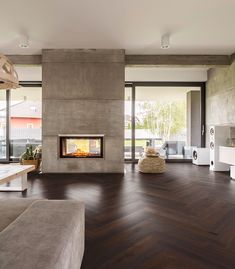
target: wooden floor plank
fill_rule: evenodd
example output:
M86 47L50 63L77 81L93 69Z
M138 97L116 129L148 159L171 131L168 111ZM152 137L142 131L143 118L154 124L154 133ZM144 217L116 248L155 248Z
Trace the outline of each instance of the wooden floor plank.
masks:
M29 189L23 193L0 193L0 198L9 198L22 197L56 199L72 199L84 201L86 206L86 246L82 269L192 269L235 269L235 182L230 180L229 174L225 172L212 172L206 167L199 167L191 164L169 163L164 174L142 174L137 171L137 167L127 164L125 176L117 174L44 174L40 175L34 174L29 175Z

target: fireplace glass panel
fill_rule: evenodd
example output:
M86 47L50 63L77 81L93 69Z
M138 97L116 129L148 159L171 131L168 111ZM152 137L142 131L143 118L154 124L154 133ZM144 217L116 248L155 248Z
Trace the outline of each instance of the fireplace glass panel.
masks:
M60 157L63 158L102 158L103 156L103 137L60 137Z

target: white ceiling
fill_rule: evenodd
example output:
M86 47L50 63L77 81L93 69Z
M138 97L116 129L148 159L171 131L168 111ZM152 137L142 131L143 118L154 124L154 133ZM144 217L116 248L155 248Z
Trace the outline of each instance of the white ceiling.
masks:
M235 37L234 33L235 17L235 0L171 0L165 1L153 0L37 0L14 0L10 1L1 1L0 34L0 52L7 54L40 54L42 48L119 48L126 49L126 54L230 54L235 52ZM160 36L167 32L171 34L171 48L167 50L160 50ZM20 49L18 46L20 34L27 34L30 39L30 49Z

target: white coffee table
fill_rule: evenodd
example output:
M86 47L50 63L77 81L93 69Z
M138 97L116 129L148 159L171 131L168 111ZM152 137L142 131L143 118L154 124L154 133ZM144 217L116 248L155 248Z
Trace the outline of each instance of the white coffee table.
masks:
M32 165L28 165L12 164L3 164L1 165L0 166L0 191L23 191L27 189L27 173L34 170L36 166Z

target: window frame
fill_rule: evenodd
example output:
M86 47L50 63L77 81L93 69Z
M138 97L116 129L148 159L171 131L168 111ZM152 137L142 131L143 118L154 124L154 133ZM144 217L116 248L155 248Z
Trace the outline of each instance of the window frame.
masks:
M0 163L9 163L10 148L9 131L9 118L10 120L9 111L10 94L10 90L6 90L6 100L5 98L6 104L6 157L4 158L0 158Z
M19 158L14 158L14 159L10 157L10 132L11 128L10 123L10 109L11 93L11 89L7 90L6 91L6 158L2 159L0 159L0 163L10 163L19 162ZM20 81L19 84L22 87L42 87L42 81Z
M132 142L131 157L130 159L123 158L125 162L136 163L139 161L135 157L135 123L135 113L136 91L136 87L153 87L157 86L164 87L200 87L200 95L201 103L200 101L201 109L200 113L201 131L201 147L204 148L205 146L205 138L206 140L205 131L205 121L206 117L205 113L206 109L206 102L205 98L206 92L205 94L206 88L206 82L194 82L174 81L170 82L162 81L126 81L125 84L125 88L130 87L132 87L132 139L131 137ZM186 159L166 159L167 162L192 162L192 160Z

